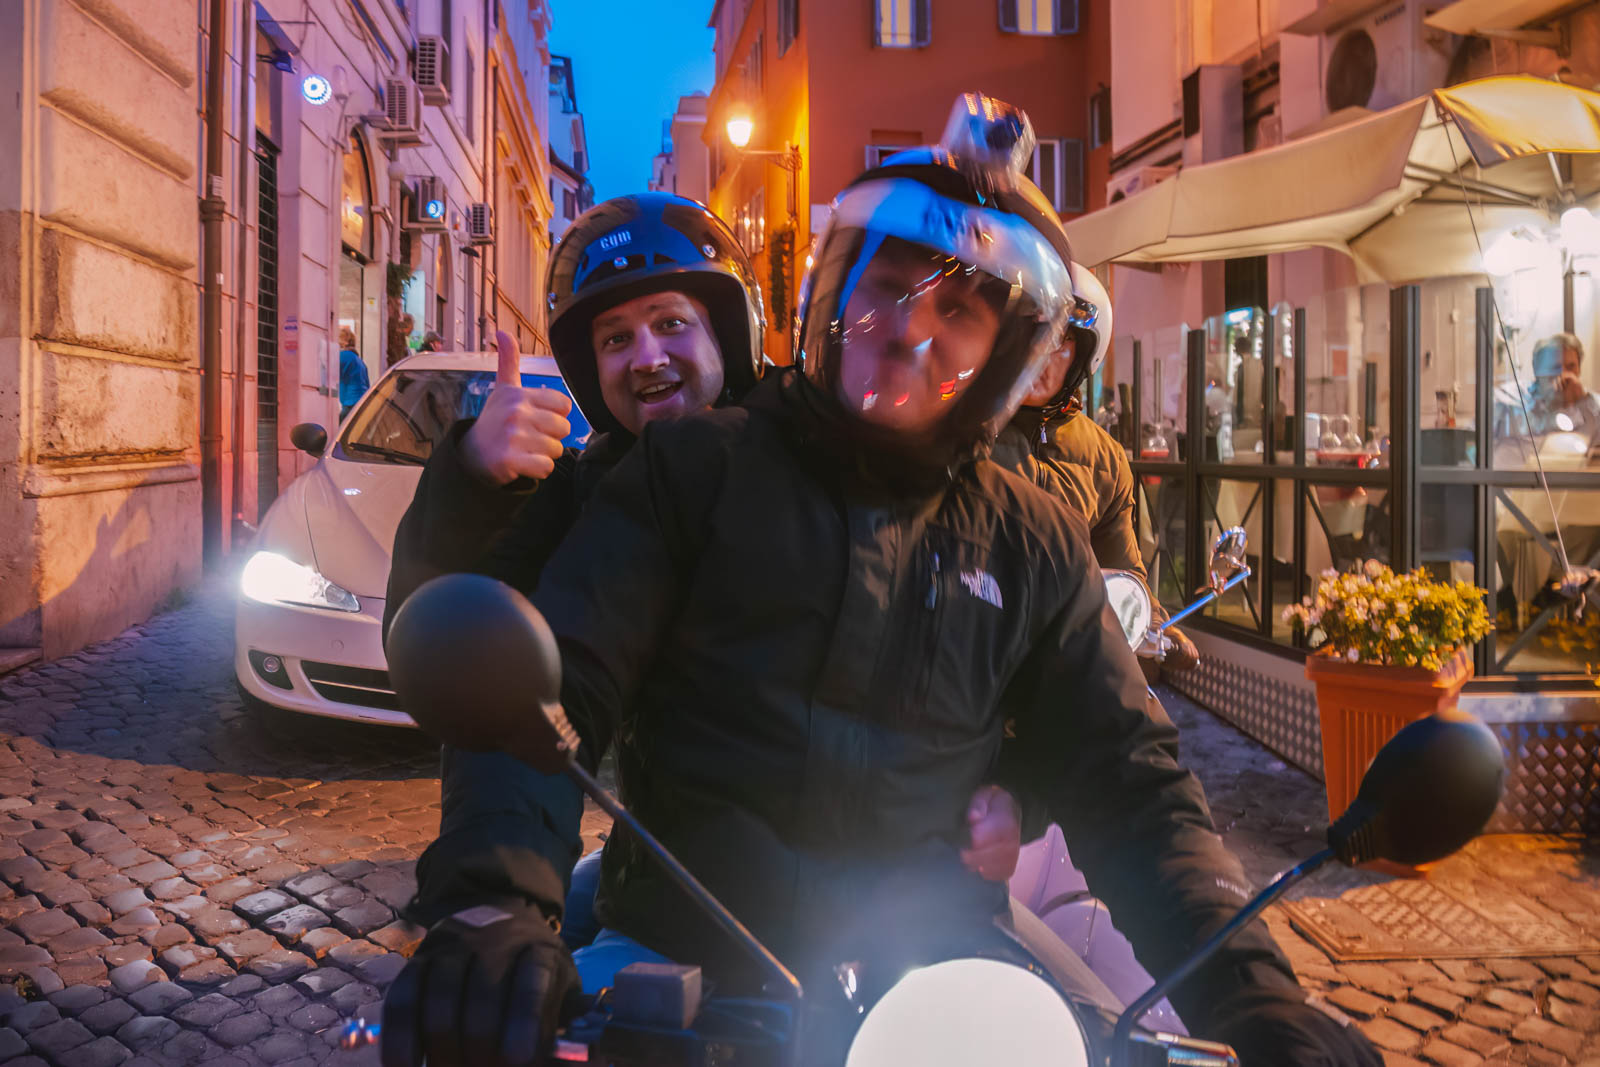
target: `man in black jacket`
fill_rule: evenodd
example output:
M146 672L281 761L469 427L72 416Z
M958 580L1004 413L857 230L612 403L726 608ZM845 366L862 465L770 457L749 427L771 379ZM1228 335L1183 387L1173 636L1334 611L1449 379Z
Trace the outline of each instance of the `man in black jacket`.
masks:
M962 100L942 151L867 173L837 199L803 309L804 369L767 378L740 407L653 424L596 491L533 593L562 648L564 704L591 766L621 737L620 786L638 815L755 933L808 978L856 955L884 918L912 910L928 935L982 928L1005 910L1004 890L962 866L966 800L993 770L1007 718L1046 773L1019 785L1063 825L1079 865L1152 972L1168 970L1242 903L1242 874L1213 831L1197 781L1175 764L1173 727L1146 711L1142 678L1107 604L1081 519L1036 486L981 458L1059 342L1073 302L1065 235L1044 197L1022 174L1033 140L1019 113L978 97ZM524 841L545 891L449 918L429 934L469 948L392 987L386 1016L419 1022L383 1034L386 1064L524 1063L547 1043L577 974L555 930L581 802L575 787L551 778ZM1236 1043L1250 1064L1379 1064L1367 1043L1310 1006L1259 923L1211 959L1171 997L1195 1031ZM599 911L610 933L651 955L704 964L726 985L739 985L742 961L624 834L607 841ZM461 1010L472 1016L464 1034L433 1023Z
M484 569L529 592L537 587L542 569L595 487L650 423L723 404L744 395L758 376L763 325L758 288L745 255L728 227L696 203L665 194L641 194L608 200L575 221L553 253L549 281L552 343L566 382L597 432L583 451L562 451L558 443L568 432L566 399L552 390L520 388L514 342L500 333L500 377L477 420L459 423L431 457L397 533L387 597L385 627L408 594L430 577L452 570ZM454 914L487 904L524 905L558 890L541 853L546 825L550 782L508 757L444 750L441 831L419 862L417 892L409 916L431 926ZM986 785L973 794L969 817L971 840L962 857L970 867L1000 881L1014 868L1019 836L1015 806L1005 792ZM565 934L574 948L587 943L584 915L589 912L599 868L586 860L573 878ZM458 943L443 935L424 939L405 982L448 955L440 973L462 961ZM575 829L562 845L575 858L579 844ZM460 1018L436 1024L446 1030L464 1025Z

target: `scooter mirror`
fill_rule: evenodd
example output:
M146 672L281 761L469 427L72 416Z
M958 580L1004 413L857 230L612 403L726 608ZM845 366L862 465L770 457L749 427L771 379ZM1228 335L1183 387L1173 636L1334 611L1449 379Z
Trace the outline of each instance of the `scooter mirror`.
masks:
M1137 649L1143 641L1149 629L1153 615L1151 600L1144 583L1132 572L1120 570L1108 570L1103 572L1107 598L1121 626L1130 647Z
M1408 724L1379 750L1363 779L1354 803L1329 829L1328 842L1340 860L1351 865L1382 859L1406 865L1429 863L1454 853L1481 832L1498 805L1503 789L1504 755L1492 731L1466 712L1450 709Z
M1214 543L1208 564L1210 587L1214 590L1220 589L1229 579L1246 565L1247 534L1242 527L1235 526L1224 530Z
M471 751L505 751L544 773L562 772L578 741L559 704L561 666L555 639L542 615L518 592L493 578L471 574L451 574L432 579L416 590L402 605L392 622L386 646L390 677L402 707L421 728L445 744Z

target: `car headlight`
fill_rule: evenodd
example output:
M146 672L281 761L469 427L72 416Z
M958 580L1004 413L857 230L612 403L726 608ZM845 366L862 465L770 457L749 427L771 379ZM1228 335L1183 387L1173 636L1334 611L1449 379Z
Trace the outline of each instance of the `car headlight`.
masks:
M349 612L360 612L360 605L355 595L332 582L312 568L297 563L277 553L259 550L245 564L241 577L241 591L248 598L265 603L284 603Z

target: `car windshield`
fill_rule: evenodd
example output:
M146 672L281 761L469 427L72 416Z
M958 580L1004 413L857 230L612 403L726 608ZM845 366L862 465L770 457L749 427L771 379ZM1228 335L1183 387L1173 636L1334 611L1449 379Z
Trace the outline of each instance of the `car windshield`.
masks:
M479 414L495 381L493 370L418 369L400 371L382 379L371 393L362 400L342 434L341 446L347 457L362 462L424 464L455 421ZM525 388L551 388L571 395L559 376L523 373L520 380ZM580 445L591 430L575 406L569 416L573 431L563 442L569 446Z

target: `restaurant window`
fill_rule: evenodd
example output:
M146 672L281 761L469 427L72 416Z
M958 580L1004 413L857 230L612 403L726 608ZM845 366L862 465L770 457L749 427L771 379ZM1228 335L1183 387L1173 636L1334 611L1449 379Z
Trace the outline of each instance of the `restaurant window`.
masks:
M1374 469L1388 466L1392 425L1389 400L1390 288L1375 284L1320 293L1306 302L1305 406L1302 423L1308 464L1346 469Z
M1419 461L1425 467L1473 467L1477 465L1476 403L1479 330L1484 327L1492 328L1492 321L1480 321L1477 311L1478 293L1487 283L1480 275L1427 280L1420 284Z
M1558 261L1496 279L1492 291L1504 331L1495 347L1492 384L1493 467L1505 470L1530 470L1541 466L1547 471L1600 470L1600 361L1593 353L1600 337L1597 327L1597 277L1584 271L1573 274L1571 329L1565 329L1564 284Z
M931 0L874 0L875 8L873 44L879 47L925 47L931 42Z
M1077 33L1079 26L1077 0L999 0L999 24L1002 31L1033 35L1056 35Z
M1141 474L1136 480L1137 535L1151 590L1161 605L1170 613L1182 608L1190 598L1188 590L1191 584L1186 573L1186 478L1182 475L1165 475Z

